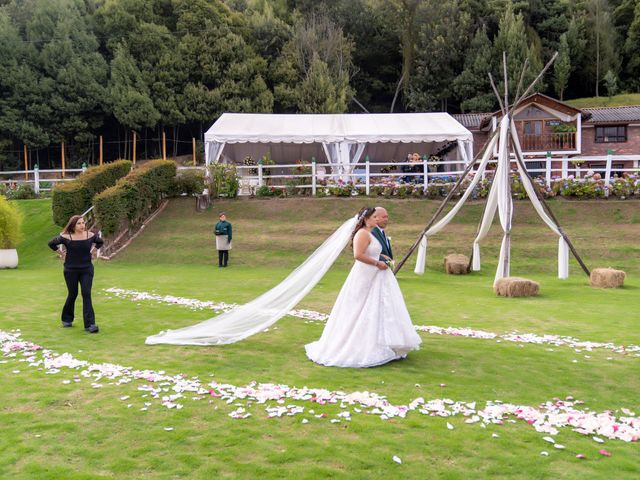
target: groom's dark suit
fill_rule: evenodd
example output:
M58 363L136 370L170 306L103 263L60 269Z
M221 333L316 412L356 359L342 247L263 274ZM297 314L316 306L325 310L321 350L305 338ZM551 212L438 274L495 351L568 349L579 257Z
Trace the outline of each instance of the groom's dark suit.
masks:
M374 227L371 232L374 237L379 241L382 246L382 249L380 259L382 261L384 261L384 257L381 255L385 255L393 260L393 255L390 242L383 231L378 227Z

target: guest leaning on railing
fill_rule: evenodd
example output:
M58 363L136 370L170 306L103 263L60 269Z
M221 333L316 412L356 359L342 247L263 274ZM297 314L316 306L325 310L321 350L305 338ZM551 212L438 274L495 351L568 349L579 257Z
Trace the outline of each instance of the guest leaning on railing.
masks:
M68 291L67 298L63 308L61 318L63 327L71 327L74 320L75 303L78 293L78 283L80 286L83 302L83 316L85 332L98 333L99 329L95 322L95 315L91 298L91 291L94 272L92 261L92 254L103 245L103 240L91 232L87 231L84 218L80 215L74 215L70 219L61 234L53 238L48 244L51 249L57 252L64 261L64 276ZM64 245L64 250L58 250L59 245Z

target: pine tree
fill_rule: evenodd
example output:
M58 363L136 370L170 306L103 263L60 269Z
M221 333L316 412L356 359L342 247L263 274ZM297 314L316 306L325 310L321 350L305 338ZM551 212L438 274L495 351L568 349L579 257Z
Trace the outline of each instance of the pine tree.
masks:
M488 75L492 67L492 45L487 35L486 27L482 26L476 33L467 52L463 72L453 81L453 86L457 97L461 103L461 109L465 112L484 112L493 110L495 103L495 97L491 90L489 82Z
M556 94L560 100L564 100L564 92L568 84L571 71L571 58L569 46L566 33L560 36L560 43L558 52L559 54L554 65L554 87Z
M503 68L502 61L504 52L506 52L507 62L507 77L511 95L515 95L517 87L525 60L529 59L528 67L523 80L523 89L527 87L534 79L542 67L540 52L529 45L524 20L522 14L515 14L512 2L508 2L503 16L500 21L498 33L494 40L494 56L495 62L493 68L495 81L501 80L498 86L500 94L504 93ZM538 82L533 91L539 91L544 89L544 83Z

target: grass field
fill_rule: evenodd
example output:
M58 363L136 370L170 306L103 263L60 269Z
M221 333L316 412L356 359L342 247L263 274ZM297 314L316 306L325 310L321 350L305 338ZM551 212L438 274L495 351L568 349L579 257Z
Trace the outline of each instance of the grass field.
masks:
M286 316L270 331L224 347L144 346L144 338L161 330L189 325L212 316L211 312L152 302L135 302L106 295L102 290L113 287L231 303L246 302L278 283L334 229L362 206L363 199L294 199L220 201L209 212L195 213L193 200L175 200L125 252L112 261L96 263L94 302L101 334L86 335L80 323L70 330L58 327L65 292L60 263L45 244L58 230L50 221L50 203L47 199L17 202L25 214L25 240L19 249L20 269L0 272L0 330L20 329L24 338L60 353L67 351L79 359L167 371L242 386L254 381L340 390L377 392L405 406L417 397L483 402L497 400L531 406L571 395L595 411L626 408L640 412L640 358L597 349L587 355L569 348L422 334L423 347L405 360L374 369L352 370L319 367L306 359L303 346L319 337L324 325ZM328 418L299 417L268 418L262 405L244 405L253 416L240 421L227 416L237 406L218 400L185 401L183 410L168 410L154 400L146 412L139 382L92 389L90 379L67 383L75 372L50 375L9 357L0 366L0 478L26 479L167 478L441 478L452 479L483 478L639 478L639 444L608 440L602 445L565 427L556 437L567 449L556 450L525 422L491 425L465 424L462 417L446 419L414 413L385 421L375 415L353 414L352 422L329 423L339 407L298 404L329 414ZM624 269L629 274L624 288L610 291L592 289L574 260L569 281L556 279L557 238L536 218L528 202L516 202L512 240L513 272L541 282L541 296L527 299L495 298L491 288L500 238L497 224L482 249L483 271L465 277L446 276L441 269L442 256L452 251L468 253L483 204L466 205L451 226L430 240L426 275L415 276L410 262L398 278L414 324L465 327L501 333L513 331L574 336L578 339L640 345L640 203L633 201L551 201L551 207L590 267L610 266ZM438 203L424 200L383 201L392 216L388 231L397 257L405 253ZM328 313L352 262L347 251L299 307ZM218 269L211 230L221 209L234 225L234 245L228 269ZM598 454L605 447L612 457Z
M640 93L631 93L629 94L621 94L610 97L606 96L582 98L567 101L567 103L577 108L602 107L613 107L635 105L640 105Z

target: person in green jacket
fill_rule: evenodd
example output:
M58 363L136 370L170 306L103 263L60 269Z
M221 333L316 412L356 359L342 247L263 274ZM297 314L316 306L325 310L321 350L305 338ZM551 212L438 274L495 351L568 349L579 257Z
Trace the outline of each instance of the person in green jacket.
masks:
M226 216L224 212L219 213L219 221L216 223L214 231L216 238L216 247L218 251L219 267L227 267L229 255L229 251L232 247L232 224L226 220Z

